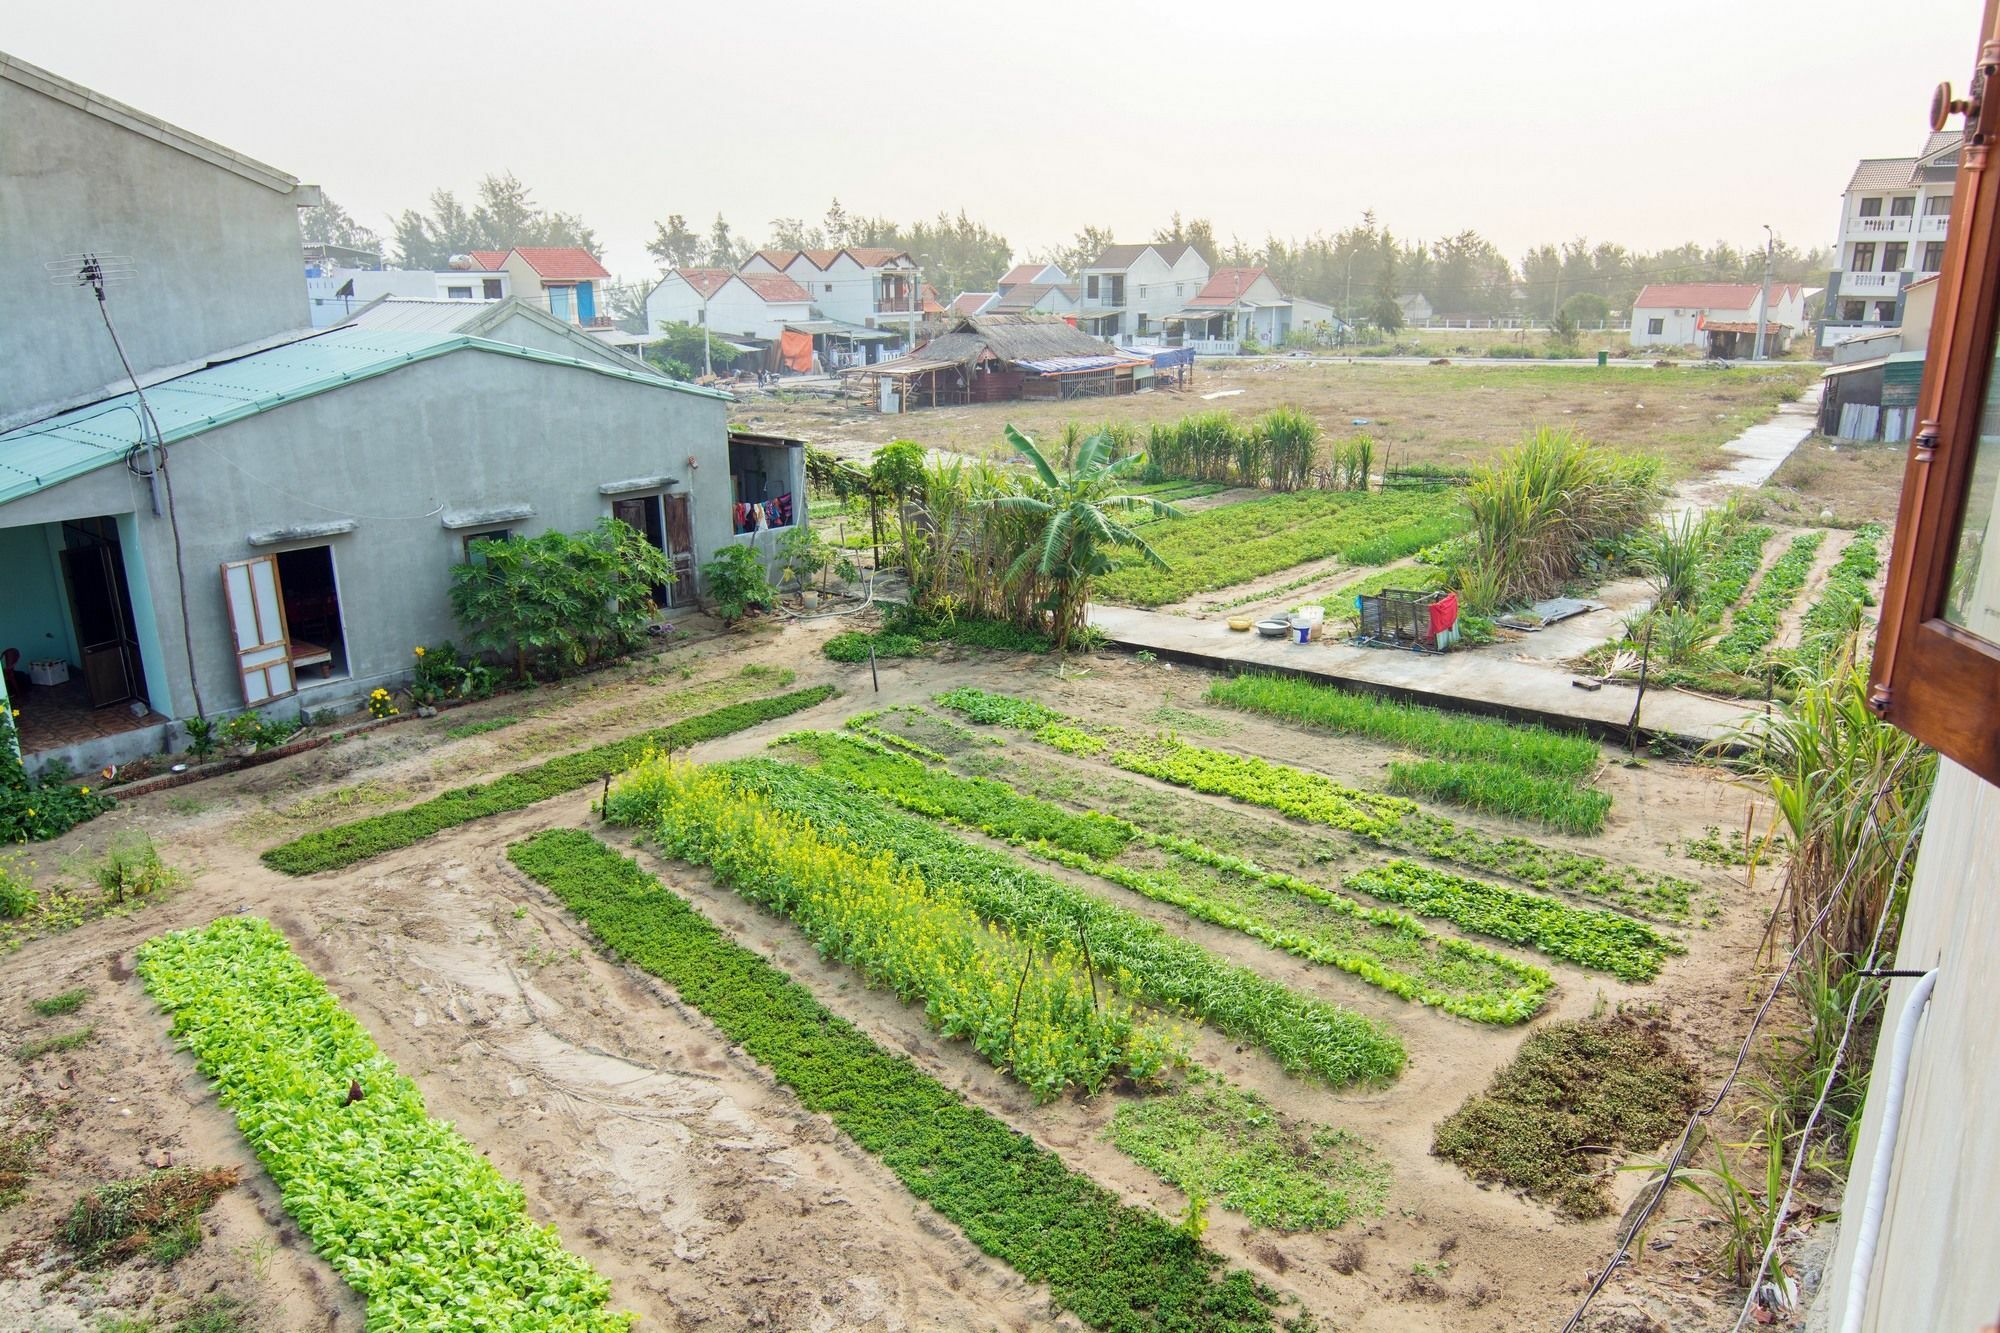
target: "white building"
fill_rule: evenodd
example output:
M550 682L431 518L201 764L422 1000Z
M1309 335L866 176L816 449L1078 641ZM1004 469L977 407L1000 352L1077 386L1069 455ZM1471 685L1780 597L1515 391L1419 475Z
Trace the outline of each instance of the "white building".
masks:
M1081 303L1076 313L1081 326L1101 337L1115 341L1159 337L1166 317L1180 312L1202 289L1211 277L1208 261L1191 245L1179 242L1111 246L1081 271Z
M722 268L695 268L670 271L646 296L647 331L654 332L667 323L704 325L716 336L736 335L776 342L787 323L800 323L812 318L812 298L803 286L786 274L769 272L736 272Z
M313 327L325 327L341 323L368 304L386 297L410 300L446 300L482 303L501 301L511 295L511 278L505 271L457 270L445 271L319 267L307 266L306 283Z
M887 247L848 247L836 250L758 251L740 267L743 274L782 273L807 291L811 304L827 319L865 328L893 329L911 338L924 315L925 300L919 290L918 264L907 252Z
M1819 333L1819 347L1828 348L1850 336L1897 326L1902 319L1904 289L1913 282L1941 270L1961 138L1957 130L1931 134L1916 157L1861 160L1846 189L1835 247L1840 267L1831 273Z
M1693 348L1707 355L1725 359L1747 358L1754 354L1758 320L1766 321L1766 355L1778 355L1785 342L1804 325L1804 288L1796 283L1774 283L1770 286L1768 307L1762 283L1680 283L1648 284L1634 301L1629 339L1633 347Z
M539 304L558 319L585 327L609 327L611 320L608 309L601 309L610 274L595 257L579 247L517 247L503 254L497 264L490 262L492 252L476 252L474 258L507 275L508 293Z

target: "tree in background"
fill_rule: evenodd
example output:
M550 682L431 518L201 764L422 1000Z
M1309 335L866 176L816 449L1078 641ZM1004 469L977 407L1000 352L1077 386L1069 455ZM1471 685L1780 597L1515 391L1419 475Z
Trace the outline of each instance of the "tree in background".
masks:
M749 247L734 236L722 214L718 212L707 236L703 256L703 263L710 267L735 268L748 256Z
M444 269L452 256L478 250L505 250L520 246L577 246L595 255L599 249L597 236L577 215L543 209L534 204L531 190L510 172L485 176L478 187L479 201L469 211L451 191L441 189L432 193L428 213L407 209L393 221L394 258L399 266L410 269Z
M1191 245L1213 268L1220 251L1215 238L1212 222L1205 218L1195 218L1184 224L1180 212L1176 209L1168 226L1155 231L1153 238L1155 242L1173 244L1183 243Z
M881 246L908 252L921 270L923 280L935 287L947 300L961 290L991 290L1011 264L1012 248L1005 238L973 220L962 210L955 216L942 211L933 218L903 226L884 218L846 218L842 244L850 246ZM835 244L831 234L825 243Z
M1073 280L1081 269L1093 261L1106 249L1116 243L1115 233L1109 228L1087 225L1077 233L1070 244L1056 246L1031 255L1031 261L1040 264L1054 264Z
M684 215L670 214L664 222L656 223L654 237L646 244L646 249L660 264L664 271L694 267L700 264L706 253L706 245L703 238L689 230Z
M335 245L380 252L381 240L377 233L361 224L329 195L322 193L320 205L305 211L301 221L302 240L309 244Z
M705 333L699 325L662 321L657 331L664 335L663 340L647 345L644 350L645 358L670 377L691 381L703 373L707 363L727 367L733 364L739 353L733 345ZM704 359L704 342L708 350Z

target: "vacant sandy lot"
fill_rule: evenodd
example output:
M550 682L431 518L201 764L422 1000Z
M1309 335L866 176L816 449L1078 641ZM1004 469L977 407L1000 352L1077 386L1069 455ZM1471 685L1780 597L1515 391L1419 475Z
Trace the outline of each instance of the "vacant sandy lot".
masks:
M1366 431L1383 447L1377 461L1461 466L1479 462L1539 426L1570 428L1596 441L1661 456L1675 477L1715 466L1717 446L1771 413L1780 400L1817 379L1818 367L1782 365L1758 368L1654 367L1616 363L1604 369L1584 366L1420 366L1354 362L1203 360L1190 390L1062 403L999 403L925 410L886 417L860 403L782 398L749 390L733 418L758 430L783 433L853 455L895 438L912 438L930 447L998 457L1006 453L1001 427L1010 423L1038 437L1054 434L1072 419L1090 422L1113 418L1147 424L1218 407L1245 419L1281 404L1311 412L1330 438Z
M965 683L1026 695L1100 721L1202 720L1204 740L1373 786L1391 752L1201 707L1199 674L1102 654L1070 664L998 654L885 664L878 696L865 668L834 667L816 654L825 626L744 632L560 687L496 700L191 787L142 797L32 854L46 884L69 858L142 828L192 880L168 900L29 944L0 962L0 1024L9 1048L37 1029L29 1000L84 985L94 1040L23 1069L0 1057L16 1100L30 1092L61 1101L60 1123L20 1205L0 1213L0 1327L79 1329L104 1310L162 1309L213 1289L241 1294L271 1329L360 1329L359 1301L301 1243L265 1178L130 971L133 948L153 933L248 909L271 918L445 1117L526 1188L530 1209L611 1280L614 1302L651 1328L1018 1329L1076 1326L1050 1314L1046 1293L984 1255L658 983L606 960L570 915L504 861L505 846L543 827L598 826L585 792L463 827L347 870L289 880L258 862L258 852L307 830L656 724L673 692L734 677L746 662L797 668L800 684L829 679L847 692L816 709L696 750L698 760L757 753L772 736ZM1410 1048L1408 1070L1387 1089L1335 1091L1288 1075L1260 1051L1204 1031L1195 1058L1295 1115L1352 1130L1374 1144L1393 1172L1386 1213L1327 1234L1274 1235L1217 1208L1207 1238L1224 1255L1317 1314L1322 1327L1371 1330L1529 1328L1558 1322L1610 1247L1616 1217L1579 1225L1502 1190L1480 1188L1427 1152L1433 1125L1511 1056L1525 1034L1432 1012L1135 896L1120 901L1226 957L1384 1021ZM1741 825L1747 797L1709 771L1660 763L1622 768L1610 753L1600 781L1617 799L1607 833L1576 847L1698 879L1720 913L1652 985L1629 985L1532 956L1558 978L1546 1016L1579 1017L1625 1001L1646 1006L1711 1073L1732 1032L1762 914L1746 886L1667 850L1708 825ZM842 1015L1133 1202L1177 1213L1185 1200L1102 1138L1119 1094L1040 1106L960 1044L942 1042L914 1010L819 958L794 928L735 897L704 874L646 856L647 866ZM70 1275L48 1238L69 1202L90 1183L136 1173L161 1149L181 1163L241 1165L245 1182L212 1211L203 1250L170 1271L134 1264L110 1276ZM1715 1311L1695 1286L1644 1301L1676 1328L1707 1328ZM475 717L520 716L505 729L452 741L444 731ZM1684 1256L1692 1238L1646 1256L1640 1279ZM1520 828L1451 812L1460 822L1508 833Z

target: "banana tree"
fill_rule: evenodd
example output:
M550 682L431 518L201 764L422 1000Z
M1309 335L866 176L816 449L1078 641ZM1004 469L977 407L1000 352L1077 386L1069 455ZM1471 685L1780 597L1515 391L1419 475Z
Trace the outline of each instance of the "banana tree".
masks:
M1083 629L1092 581L1118 566L1116 552L1130 551L1162 570L1169 565L1131 526L1112 513L1144 508L1163 520L1182 516L1176 507L1149 497L1118 491L1130 473L1144 465L1143 453L1112 459L1109 439L1100 432L1083 441L1072 465L1057 472L1030 437L1009 424L1004 434L1012 448L1029 462L1037 477L1022 494L989 498L981 503L994 508L1024 511L1035 516L1041 527L1007 572L1010 581L1037 574L1050 590L1042 608L1050 614L1050 632L1058 651L1066 650L1072 635Z

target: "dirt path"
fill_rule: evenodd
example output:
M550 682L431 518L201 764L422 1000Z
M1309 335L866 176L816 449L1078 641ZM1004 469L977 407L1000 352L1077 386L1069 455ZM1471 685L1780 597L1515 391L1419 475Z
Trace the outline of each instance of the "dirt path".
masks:
M1851 534L1830 530L1818 549L1804 585L1780 618L1775 636L1770 646L1773 652L1797 647L1799 641L1801 624L1806 613L1823 592L1829 573L1852 538Z

